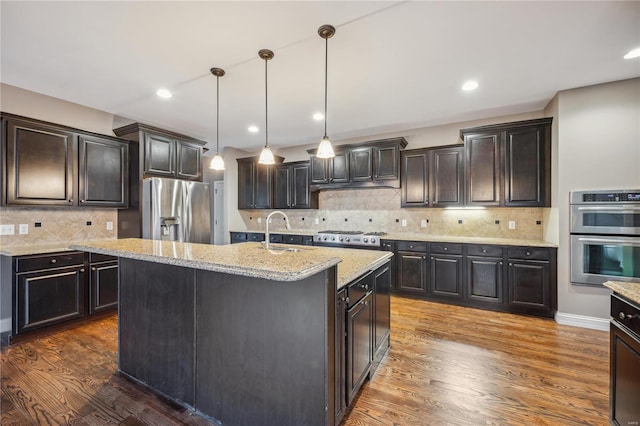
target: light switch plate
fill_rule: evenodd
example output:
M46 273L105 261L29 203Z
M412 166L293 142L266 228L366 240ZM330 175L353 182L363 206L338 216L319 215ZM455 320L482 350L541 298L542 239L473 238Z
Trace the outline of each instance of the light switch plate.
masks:
M109 221L107 222L106 223L106 229L110 231L113 230L113 222Z
M516 225L515 221L509 221L509 229L516 229Z
M29 228L28 224L19 224L19 233L20 235L24 235L28 234L29 230Z
M0 235L14 235L15 233L15 226L12 224L8 224L6 225L0 225Z

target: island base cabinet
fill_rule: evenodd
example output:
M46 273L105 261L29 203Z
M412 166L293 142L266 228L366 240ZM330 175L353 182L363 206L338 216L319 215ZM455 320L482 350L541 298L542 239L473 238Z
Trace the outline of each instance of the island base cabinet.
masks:
M89 291L89 313L91 314L117 308L118 298L118 266L117 259L113 261L90 263L91 273Z
M338 292L336 300L335 341L335 391L334 395L335 399L335 424L339 425L345 413L346 407L346 339L346 290L343 289Z
M639 424L640 420L640 341L624 331L613 322L610 326L611 334L611 347L610 351L611 363L610 369L611 373L611 402L610 407L612 424L623 426Z
M371 292L355 305L348 309L347 314L347 334L348 338L347 345L347 405L351 404L362 384L368 376L370 371L373 349L373 329L372 325L373 319L373 305L372 303L373 297Z

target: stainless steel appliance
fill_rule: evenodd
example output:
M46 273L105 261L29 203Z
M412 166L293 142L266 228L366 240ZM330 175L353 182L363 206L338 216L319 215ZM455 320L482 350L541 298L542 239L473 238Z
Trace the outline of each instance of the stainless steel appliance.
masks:
M359 248L380 249L381 247L380 237L381 237L387 234L384 232L373 232L351 231L326 230L317 233L313 238L313 244L317 246L337 247L348 248Z
M201 243L210 244L210 200L209 183L204 183L162 178L148 178L143 180L142 237L146 239Z
M570 193L571 213L571 282L575 284L592 285L602 285L606 280L640 282L640 190L613 190L611 191L576 191Z

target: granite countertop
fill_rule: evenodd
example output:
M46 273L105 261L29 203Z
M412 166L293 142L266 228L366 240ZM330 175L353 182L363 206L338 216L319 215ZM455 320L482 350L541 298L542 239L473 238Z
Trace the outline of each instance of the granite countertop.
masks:
M532 240L501 238L479 237L446 236L438 235L431 235L419 233L390 233L381 237L384 240L398 240L413 241L434 242L455 243L478 244L503 245L539 247L546 247L557 248L557 244L542 240Z
M270 234L295 235L312 236L319 232L318 230L298 229L287 230L285 229L270 229ZM252 233L260 233L264 234L266 230L262 229L257 230L241 229L232 229L228 232Z
M0 255L11 256L13 257L20 256L42 254L69 251L73 250L69 246L73 242L67 242L65 243L61 243L45 245L29 245L10 247L0 247ZM80 245L82 242L78 242Z
M604 282L604 286L634 302L640 305L640 283L626 282L610 281Z
M381 264L392 255L387 252L351 249L340 249L305 246L284 246L300 248L299 252L281 252L265 250L260 243L255 242L227 245L213 245L139 239L120 239L77 243L70 245L71 249L193 268L246 276L282 281L296 281L307 277L338 264L338 288ZM276 248L284 245L271 244Z

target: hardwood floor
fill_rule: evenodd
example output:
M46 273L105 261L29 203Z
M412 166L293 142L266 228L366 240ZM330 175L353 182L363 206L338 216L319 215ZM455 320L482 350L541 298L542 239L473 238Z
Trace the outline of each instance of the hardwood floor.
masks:
M608 424L608 333L558 325L550 320L450 306L394 296L392 300L392 321L391 348L372 379L365 384L353 408L344 421L344 425L537 425ZM2 425L57 424L97 425L102 424L149 425L210 424L202 418L146 392L115 373L117 362L117 320L115 315L79 327L18 344L3 350L0 356L1 393L0 408Z

